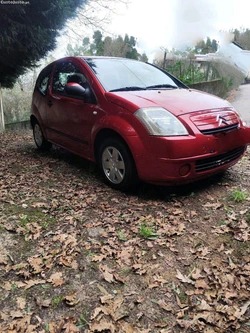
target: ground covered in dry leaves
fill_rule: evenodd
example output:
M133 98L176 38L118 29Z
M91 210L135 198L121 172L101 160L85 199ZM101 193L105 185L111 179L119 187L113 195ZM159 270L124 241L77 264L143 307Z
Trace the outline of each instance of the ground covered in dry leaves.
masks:
M193 185L177 188L168 188L143 184L131 193L122 193L111 189L104 184L95 165L55 147L50 152L39 153L36 149L30 132L8 132L0 135L0 333L26 333L39 332L62 333L87 332L120 333L219 332L229 332L246 333L250 330L250 150L241 161L222 176Z

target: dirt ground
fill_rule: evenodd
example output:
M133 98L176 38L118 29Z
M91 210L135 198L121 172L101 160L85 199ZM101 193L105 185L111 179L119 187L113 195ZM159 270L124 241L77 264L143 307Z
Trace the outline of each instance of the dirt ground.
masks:
M104 332L144 333L195 332L232 332L243 333L250 332L250 150L241 161L222 175L195 184L177 188L170 188L143 184L131 193L124 193L113 190L104 184L95 165L55 147L49 152L39 153L36 149L30 132L7 132L0 135L0 332L17 333Z

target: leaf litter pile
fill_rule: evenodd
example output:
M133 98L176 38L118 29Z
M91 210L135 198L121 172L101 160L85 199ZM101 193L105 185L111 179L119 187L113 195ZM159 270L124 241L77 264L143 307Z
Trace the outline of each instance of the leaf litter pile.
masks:
M161 187L143 184L131 193L123 193L113 190L104 184L94 165L54 146L50 152L39 153L36 149L30 132L7 132L0 135L0 332L22 333L99 332L107 333L192 332L250 332L250 152L236 165L222 175L197 184L174 188Z

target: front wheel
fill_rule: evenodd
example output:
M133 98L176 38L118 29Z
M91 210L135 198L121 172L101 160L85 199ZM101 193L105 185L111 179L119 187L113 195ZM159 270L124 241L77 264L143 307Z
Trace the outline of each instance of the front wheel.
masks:
M44 137L42 130L38 122L35 122L33 126L33 134L34 140L36 145L39 150L49 150L51 147L51 143L47 141Z
M137 183L138 179L135 164L132 156L130 152L125 143L121 140L117 138L109 138L104 141L100 147L99 152L98 161L99 165L107 183L112 187L119 190L125 190L129 189L133 185Z

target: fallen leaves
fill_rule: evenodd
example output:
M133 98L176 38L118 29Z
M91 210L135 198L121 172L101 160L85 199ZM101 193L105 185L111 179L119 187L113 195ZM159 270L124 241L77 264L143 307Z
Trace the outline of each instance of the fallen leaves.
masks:
M249 262L239 267L231 267L221 263L221 266L206 266L191 274L192 279L195 279L195 283L190 283L189 279L179 272L177 276L182 283L188 286L186 293L190 298L188 303L189 305L185 311L181 310L177 315L178 317L177 324L188 330L204 329L211 324L218 332L231 331L229 330L239 329L250 304L249 298L250 294L249 288L250 282ZM191 319L187 321L182 319L186 314ZM192 290L188 285L193 285ZM201 279L202 275L205 278Z
M236 203L224 201L232 183L215 183L190 192L188 187L183 193L168 193L169 189L146 187L145 195L142 190L131 194L120 193L104 186L91 170L92 166L87 165L57 148L48 153L39 154L34 147L29 135L23 136L19 133L1 135L0 146L0 179L0 270L0 290L3 301L0 305L0 331L4 333L72 333L77 332L104 333L150 333L192 332L217 333L244 331L244 324L249 321L250 305L249 277L250 273L249 250L249 202ZM142 225L146 225L148 234L143 234ZM250 185L247 177L242 177L244 184ZM247 170L242 167L241 174ZM234 170L231 174L238 175Z

